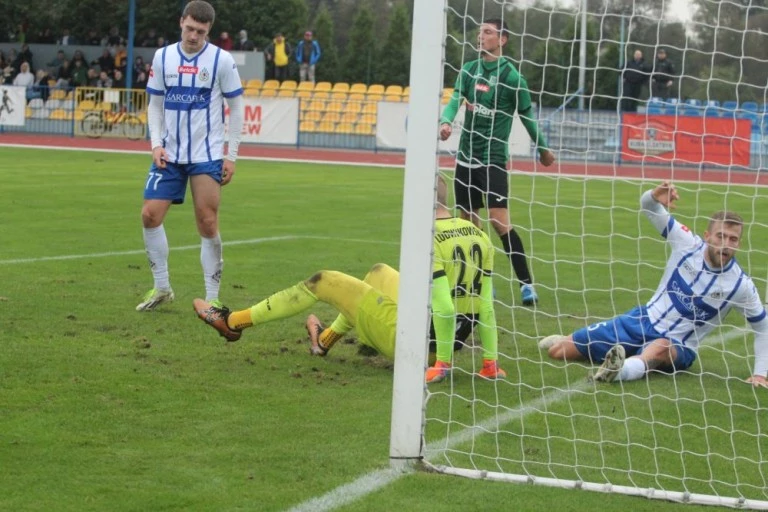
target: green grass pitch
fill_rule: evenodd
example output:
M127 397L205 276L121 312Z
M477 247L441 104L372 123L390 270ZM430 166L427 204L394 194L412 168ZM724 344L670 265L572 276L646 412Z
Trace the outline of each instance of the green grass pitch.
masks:
M193 316L191 300L204 292L191 202L173 207L165 223L172 251L169 265L177 302L149 315L133 311L152 281L141 242L140 212L148 155L3 148L0 256L0 510L115 511L152 510L286 510L388 466L392 371L388 361L359 354L357 344L343 341L326 359L310 358L301 317L249 330L238 343L227 344ZM736 313L717 335L731 340L705 348L691 373L674 379L657 377L623 386L586 386L586 365L565 365L544 359L535 346L538 338L621 312L648 298L660 277L666 249L637 209L639 195L650 183L513 176L511 210L530 254L542 304L535 311L521 307L508 262L496 255L497 310L503 365L511 377L504 383L479 382L469 372L479 364L475 349L458 353L454 380L432 388L427 411L427 441L434 463L677 490L738 495L765 500L768 395L740 382L750 371L751 338L729 334L744 324ZM324 268L362 276L375 261L398 266L402 170L242 160L232 184L224 189L221 218L225 265L221 297L230 307L243 308ZM611 495L478 481L416 472L342 507L338 510L577 510L603 506L653 511L677 509L674 504ZM683 184L679 217L702 233L706 215L723 206L743 212L749 222L756 213L768 211L768 194L762 189ZM757 222L750 224L740 261L765 289L768 228ZM488 434L458 439L465 426L501 417ZM334 312L320 304L314 311L328 322Z

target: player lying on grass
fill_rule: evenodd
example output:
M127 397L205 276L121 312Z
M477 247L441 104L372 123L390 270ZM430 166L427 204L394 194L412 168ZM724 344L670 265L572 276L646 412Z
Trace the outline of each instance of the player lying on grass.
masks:
M306 323L311 341L311 354L324 356L342 336L354 327L361 342L389 358L394 358L399 273L387 265L376 264L363 281L337 271L320 271L308 279L275 294L248 309L232 312L224 307L217 307L200 299L195 299L194 308L198 316L230 341L238 341L244 328L296 315L320 301L329 304L341 313L329 328L324 328L314 315L310 315ZM468 221L452 217L445 207L447 194L445 183L440 178L435 221L432 299L432 326L436 343L436 363L427 370L426 381L432 383L442 381L450 372L454 341L464 342L473 329L477 329L483 348L483 367L478 375L490 379L503 378L507 375L498 365L496 324L492 295L493 247L487 235Z
M753 281L740 267L734 256L739 247L743 228L743 218L732 212L718 212L712 215L702 240L667 212L679 197L674 185L665 182L641 196L641 208L654 226L670 244L671 251L662 280L650 301L608 321L596 323L566 336L554 335L545 338L538 343L553 359L586 360L603 364L592 377L595 381L634 380L644 377L649 371L656 370L669 373L688 369L696 359L699 344L712 329L720 325L731 309L739 310L750 323L755 333L754 349L755 361L752 376L746 380L756 387L768 387L768 322L765 309Z

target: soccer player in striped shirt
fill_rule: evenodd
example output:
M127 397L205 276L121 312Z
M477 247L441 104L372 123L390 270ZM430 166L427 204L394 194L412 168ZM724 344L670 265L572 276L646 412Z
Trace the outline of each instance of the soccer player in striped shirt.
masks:
M218 227L218 213L222 187L233 179L243 123L243 92L236 64L229 53L206 42L215 17L214 8L206 1L194 0L186 4L180 22L182 41L156 50L147 85L149 95L148 120L152 146L152 162L145 184L142 214L144 242L155 284L137 307L137 311L150 311L174 298L168 271L169 248L163 223L171 204L183 204L188 181L192 192L197 228L201 238L201 259L207 300L217 304L223 264L221 239ZM230 108L228 152L224 154L224 99Z
M555 335L544 338L539 344L553 359L580 360L586 359L603 364L592 377L596 381L637 380L654 370L670 373L688 369L695 361L700 343L713 329L721 324L731 309L741 312L753 328L755 360L752 374L746 381L757 387L768 387L768 320L764 306L753 281L741 268L734 257L742 237L743 219L735 213L721 211L712 215L702 238L691 233L689 228L677 221L668 210L679 197L674 185L665 182L641 195L642 211L670 245L671 251L662 280L650 301L608 321L595 323L568 336Z
M384 264L375 264L363 281L340 272L322 271L294 286L276 293L250 308L234 312L195 298L194 308L199 318L210 325L229 341L239 340L242 329L296 315L320 301L332 305L341 315L326 329L314 315L309 316L306 325L312 343L310 351L314 355L324 356L345 333L355 328L361 343L392 359L395 351L397 300L399 285L399 272ZM435 222L432 299L432 339L436 340L429 349L436 351L435 364L426 371L426 382L435 383L445 379L451 370L453 350L461 347L473 331L478 333L483 349L483 366L478 375L488 379L505 378L506 374L498 365L498 339L492 293L493 246L486 234L467 220L454 218L444 206L447 195L446 184L440 178Z

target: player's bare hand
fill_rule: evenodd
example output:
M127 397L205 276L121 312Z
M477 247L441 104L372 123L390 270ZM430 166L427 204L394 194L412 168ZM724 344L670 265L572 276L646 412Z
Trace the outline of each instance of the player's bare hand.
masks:
M768 388L768 379L761 375L754 375L745 380L747 383L752 384L753 387L759 387Z
M452 125L449 123L443 123L440 127L440 140L444 141L446 140L451 136L452 132Z
M223 186L228 184L232 179L234 175L235 171L235 162L225 159L223 163L222 174L222 178L221 185Z
M547 149L541 151L539 158L541 164L548 167L552 165L556 160L555 156L553 152Z
M153 162L157 168L164 169L166 168L166 163L168 158L165 150L162 146L158 146L152 149L152 154Z
M675 208L674 202L679 199L679 195L674 185L667 181L664 181L653 190L652 195L657 202L670 209Z

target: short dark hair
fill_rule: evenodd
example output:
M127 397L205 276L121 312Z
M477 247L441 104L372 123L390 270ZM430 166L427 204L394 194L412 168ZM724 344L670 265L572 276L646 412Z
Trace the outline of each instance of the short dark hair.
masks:
M509 37L509 31L507 27L506 22L499 18L491 18L483 21L483 24L487 24L494 25L499 32L501 36Z
M215 17L215 11L211 4L202 0L191 0L185 7L182 13L182 18L190 17L200 23L209 23L213 25Z
M710 217L707 230L711 230L715 222L721 221L727 225L735 225L743 227L744 222L742 217L738 214L734 212L728 211L717 211Z

